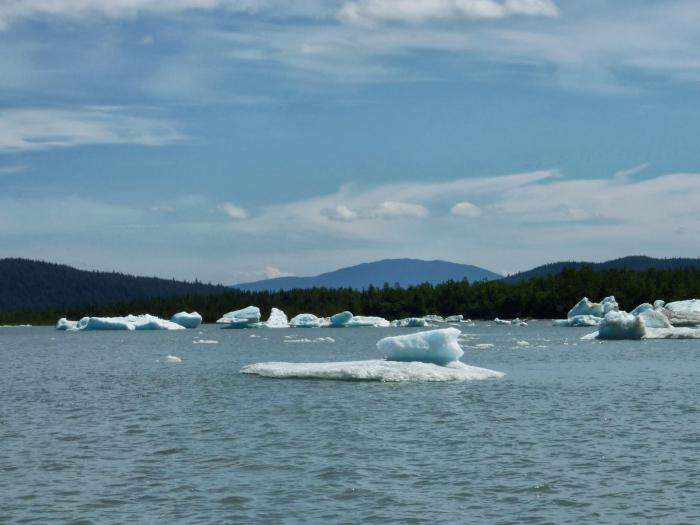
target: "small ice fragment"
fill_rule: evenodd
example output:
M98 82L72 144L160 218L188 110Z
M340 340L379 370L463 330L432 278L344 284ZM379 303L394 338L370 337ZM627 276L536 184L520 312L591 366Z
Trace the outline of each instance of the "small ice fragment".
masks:
M177 364L182 363L182 359L176 356L171 355L167 355L165 359L166 362Z

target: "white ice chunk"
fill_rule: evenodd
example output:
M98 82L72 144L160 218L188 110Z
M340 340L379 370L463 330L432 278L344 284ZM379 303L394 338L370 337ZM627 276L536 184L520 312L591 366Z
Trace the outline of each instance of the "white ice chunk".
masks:
M645 334L645 327L641 318L626 312L612 311L606 314L599 326L598 335L598 339L642 339Z
M458 323L463 322L464 318L462 314L457 314L459 315L455 315L449 316L445 318L445 322L450 323Z
M267 321L261 324L262 327L278 329L283 328L289 328L289 323L287 315L281 310L277 308L273 307Z
M372 316L355 316L345 325L348 327L390 327L390 322L384 318Z
M65 318L61 318L57 323L55 329L61 331L72 331L77 330L77 326L78 322L69 320Z
M651 309L647 309L638 314L648 332L648 329L668 329L673 327L668 318L661 312Z
M166 362L177 364L182 363L182 359L176 356L172 355L167 355L165 359Z
M633 315L638 315L645 311L649 310L653 310L655 308L649 303L643 303L634 308L630 313Z
M241 369L241 373L254 374L266 377L275 378L322 379L354 381L362 380L369 381L396 382L402 381L427 382L462 381L490 379L504 377L503 373L487 369L467 365L458 361L442 366L430 363L416 362L403 362L380 360L369 360L365 361L313 363L294 363L276 362L258 363L245 366Z
M673 326L682 327L694 327L700 325L700 299L689 299L691 300L678 301L667 303L660 309L668 318Z
M506 320L496 317L494 320L495 323L501 325L524 326L528 326L527 322L524 321L518 318L516 318L512 320Z
M216 340L199 339L195 339L197 340L193 340L193 344L217 344L220 342Z
M180 325L188 329L192 329L196 328L200 326L202 322L202 316L197 312L193 312L189 313L184 311L175 314L171 317L170 321Z
M388 360L397 361L417 361L442 365L458 360L464 353L459 344L458 339L461 333L459 329L453 328L441 329L410 334L383 338L376 344L379 351L385 354Z
M329 326L329 321L325 319L317 317L316 315L307 313L298 314L298 315L291 319L289 323L291 327L296 328L317 328L327 326Z
M253 327L259 323L261 318L260 308L254 306L249 306L243 309L225 313L216 323L227 324L225 328L240 329Z

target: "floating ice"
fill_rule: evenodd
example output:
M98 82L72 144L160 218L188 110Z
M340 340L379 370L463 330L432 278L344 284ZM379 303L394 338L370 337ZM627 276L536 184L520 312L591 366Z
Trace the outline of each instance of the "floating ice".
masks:
M225 328L238 329L249 328L253 327L259 323L261 317L260 308L253 306L249 306L240 310L229 312L223 315L216 323L226 324Z
M402 381L425 382L434 382L480 380L504 377L503 373L487 369L467 365L458 361L442 366L430 363L416 362L403 362L380 360L368 360L366 361L314 363L292 363L276 362L258 363L245 366L241 369L241 373L252 374L273 378L324 379L355 381L363 380L368 381L397 382Z
M390 327L390 322L382 317L364 316L354 316L350 311L345 311L334 315L330 319L330 327Z
M669 338L694 338L693 330L673 327L668 318L660 311L647 308L644 304L634 309L638 314L629 313L622 311L611 311L607 313L601 322L598 331L587 335L583 339L638 339Z
M475 348L480 349L489 349L494 347L495 345L491 343L481 343L474 345Z
M193 344L217 344L220 342L216 340L197 339L195 340L193 340Z
M516 345L520 347L529 347L530 345L529 341L521 340L516 342Z
M262 327L277 329L289 327L289 323L287 315L281 310L277 308L273 307L267 321L261 324Z
M179 364L177 363L182 363L182 359L176 356L171 355L167 355L165 359L165 362Z
M461 333L457 328L446 328L442 329L384 338L377 343L377 349L386 354L387 360L398 361L417 361L442 365L458 360L464 353L459 344L458 339Z
M336 341L330 337L318 337L313 339L305 338L285 338L283 342L286 343L333 343Z
M331 323L326 319L317 317L316 315L307 313L298 314L298 315L291 319L289 325L294 328L317 328L327 326Z
M430 322L426 319L422 317L412 317L391 321L390 325L394 327L427 327L432 326Z
M184 311L175 314L171 317L170 321L180 325L188 329L192 329L196 328L200 326L202 322L202 316L197 312L193 312L189 313Z
M691 300L678 301L667 303L657 308L666 315L673 326L680 327L695 327L700 325L700 299L689 299Z
M349 311L344 311L331 316L330 321L332 327L344 327L349 321L353 319L353 314Z
M141 315L130 315L123 317L84 317L77 322L68 320L64 318L58 321L55 329L72 331L85 330L126 330L130 331L137 330L184 330L184 327L176 323L153 316L149 314Z
M553 326L574 327L579 327L598 326L602 320L602 318L590 315L576 315L572 317L567 319L553 320Z
M454 315L446 317L444 321L448 323L458 323L463 322L464 318L462 314L457 314L459 315Z
M516 318L512 320L504 320L497 317L494 320L495 323L501 325L524 326L528 326L527 322L524 321L518 318Z
M69 331L77 330L77 326L78 322L69 320L65 318L61 318L57 323L55 329L61 331L66 331L71 330Z

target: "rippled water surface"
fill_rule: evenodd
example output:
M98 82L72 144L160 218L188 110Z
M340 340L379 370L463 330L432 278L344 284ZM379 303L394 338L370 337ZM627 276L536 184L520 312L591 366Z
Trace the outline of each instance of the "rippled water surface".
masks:
M385 383L266 379L238 373L243 365L260 361L334 361L376 358L375 341L408 329L372 329L233 331L210 326L187 332L105 332L61 333L48 328L0 328L0 523L562 523L700 523L700 341L596 342L578 341L588 329L554 328L540 321L528 327L478 326L465 329L465 362L507 373L503 379L455 383ZM335 343L283 343L290 333L302 337L333 336ZM166 362L168 354L182 358L182 364ZM219 344L192 344L201 337Z

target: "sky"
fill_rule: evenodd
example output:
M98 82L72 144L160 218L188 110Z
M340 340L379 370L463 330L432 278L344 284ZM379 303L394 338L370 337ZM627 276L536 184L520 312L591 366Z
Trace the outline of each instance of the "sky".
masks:
M700 8L696 0L247 0L0 0L0 257L31 257L79 267L229 284L285 275L313 275L352 264L395 257L450 260L508 274L557 260L604 260L627 255L700 257Z

